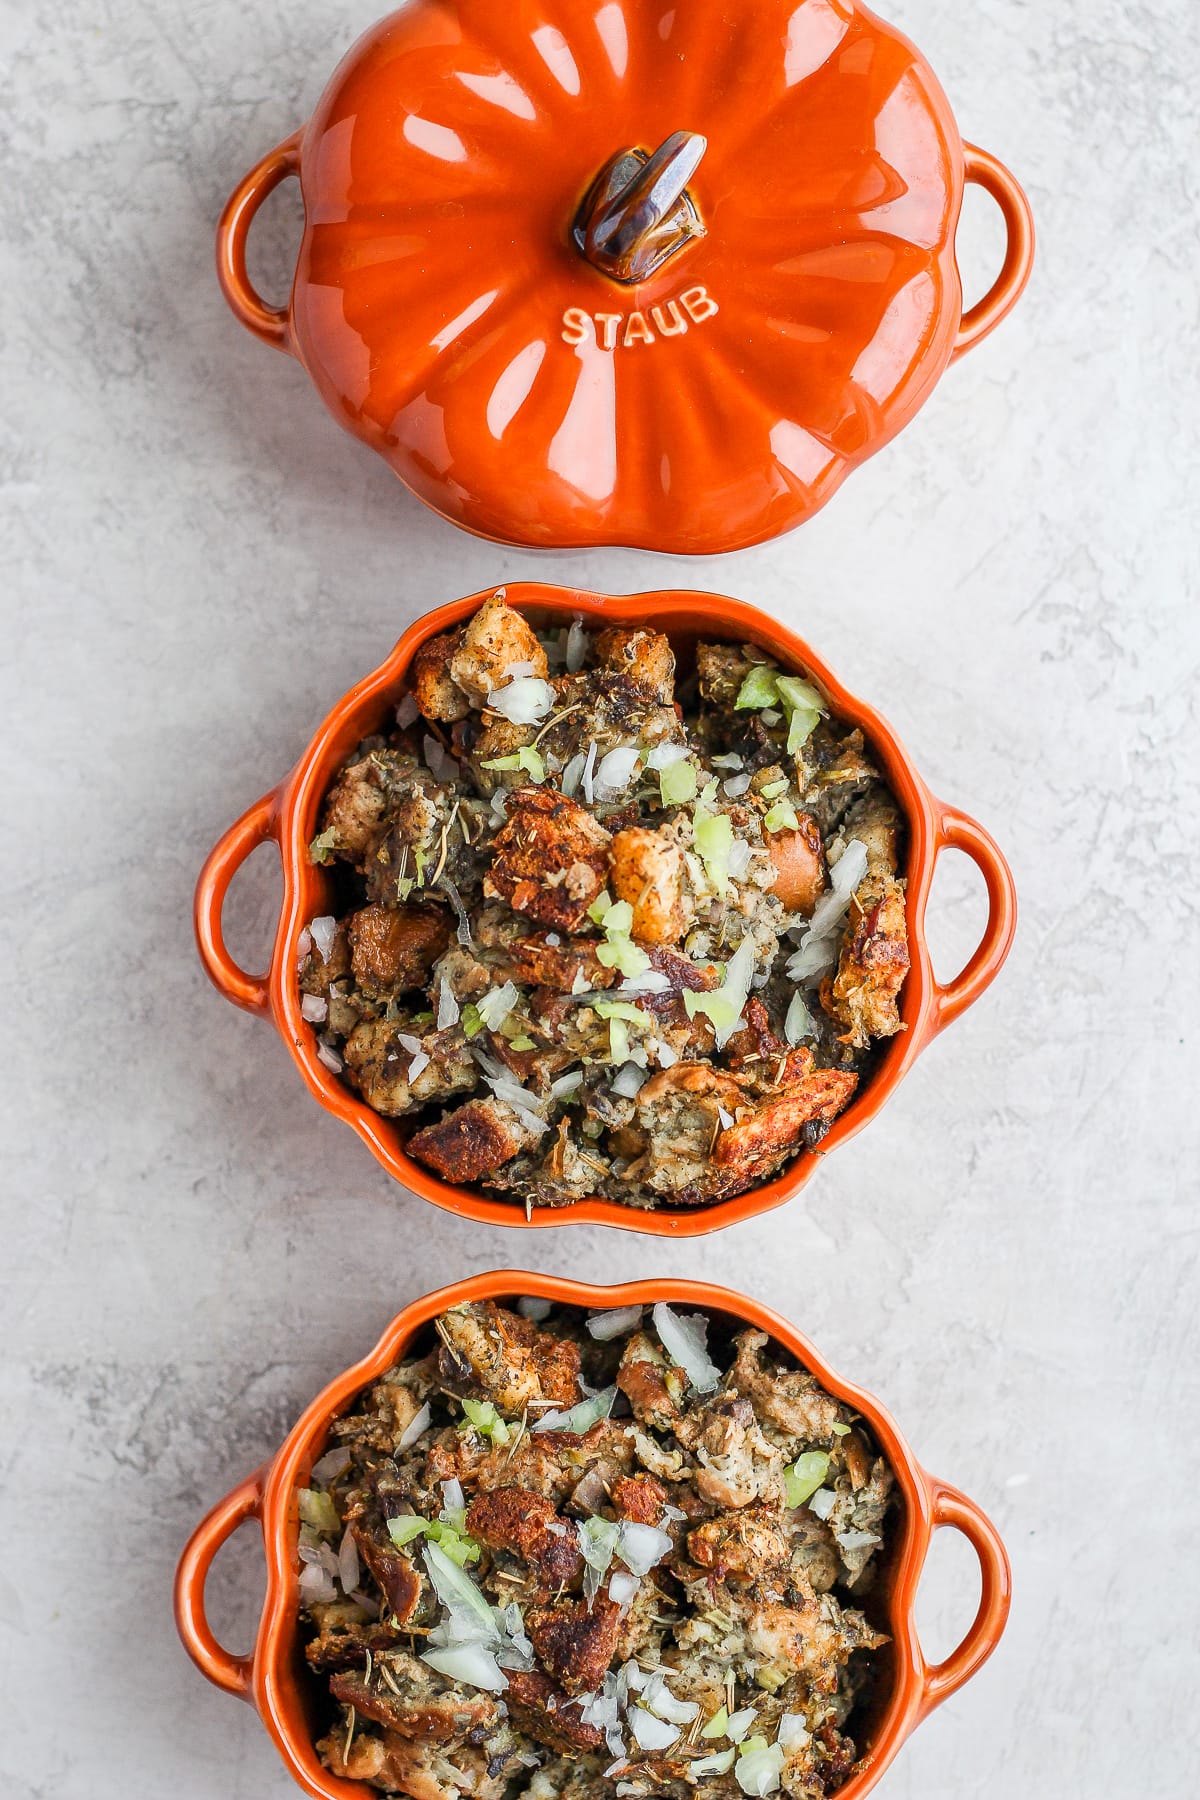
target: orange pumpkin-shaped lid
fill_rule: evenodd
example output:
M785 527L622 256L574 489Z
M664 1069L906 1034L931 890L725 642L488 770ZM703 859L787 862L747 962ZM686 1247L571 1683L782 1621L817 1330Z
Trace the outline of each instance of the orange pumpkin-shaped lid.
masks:
M1016 300L1028 274L1033 240L1024 198L1000 164L961 145L943 90L912 45L852 0L750 0L699 9L664 0L413 0L367 35L341 64L309 124L247 176L223 217L218 259L229 300L252 330L299 356L338 421L381 453L410 487L447 517L490 538L540 546L618 543L676 552L717 552L759 541L797 524L825 502L850 470L908 422L956 351L981 338ZM243 256L251 215L273 185L299 172L307 221L289 308L269 309L249 288ZM953 242L965 179L979 179L1000 201L1010 232L1004 273L964 319Z

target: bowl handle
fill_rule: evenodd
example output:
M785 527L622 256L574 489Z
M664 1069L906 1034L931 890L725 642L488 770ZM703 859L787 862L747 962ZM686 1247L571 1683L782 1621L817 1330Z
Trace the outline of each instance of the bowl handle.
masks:
M929 1477L934 1530L952 1526L965 1536L979 1559L982 1595L974 1620L957 1648L938 1664L928 1665L921 1658L922 1692L920 1718L924 1718L975 1674L995 1650L1006 1625L1011 1602L1011 1569L1005 1546L991 1522L978 1506L953 1486Z
M269 974L249 975L239 967L225 945L221 928L221 915L226 894L235 874L255 848L272 838L277 841L276 793L272 791L256 802L223 836L206 860L197 883L194 904L194 927L199 952L207 974L221 993L234 1004L263 1017L269 1012Z
M250 1517L260 1521L265 1469L261 1469L238 1485L205 1516L190 1538L180 1558L175 1579L174 1601L177 1629L188 1655L211 1683L236 1697L250 1701L254 1657L232 1655L218 1643L209 1625L204 1608L204 1593L207 1577L215 1557L236 1529Z
M991 289L962 316L951 359L956 359L984 339L1011 311L1023 292L1032 271L1035 246L1035 233L1031 208L1024 191L1009 170L994 157L972 145L964 144L966 183L979 185L994 198L1004 217L1007 233L1006 253L1002 269Z
M1015 884L1008 863L989 833L969 815L931 797L935 818L935 859L946 848L962 849L976 864L985 879L989 904L988 919L980 943L960 973L946 985L933 981L934 997L924 1043L935 1036L979 998L1000 971L1008 955L1016 930L1017 906Z
M251 224L263 202L284 179L299 173L301 131L297 131L273 149L243 178L226 203L217 228L216 253L218 279L227 303L240 322L263 341L286 352L292 352L288 309L269 306L253 288L246 267L246 247Z

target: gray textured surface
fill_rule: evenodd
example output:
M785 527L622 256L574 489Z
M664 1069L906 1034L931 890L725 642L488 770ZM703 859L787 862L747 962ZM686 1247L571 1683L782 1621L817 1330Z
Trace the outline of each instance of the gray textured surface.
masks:
M210 277L210 233L222 197L252 158L300 120L372 4L5 0L2 535L7 600L3 767L9 1020L3 1096L8 1192L1 1273L5 1328L0 1776L12 1800L234 1800L293 1792L252 1714L205 1687L176 1646L168 1604L173 1558L202 1508L270 1451L302 1404L416 1292L462 1272L522 1260L599 1279L670 1270L710 1275L770 1298L891 1406L922 1458L989 1507L1013 1550L1017 1596L1009 1636L987 1671L918 1733L882 1787L889 1800L1065 1800L1195 1793L1194 1558L1183 1528L1196 1476L1196 1282L1196 663L1196 9L1181 4L911 0L897 10L945 79L966 135L1004 155L1027 179L1041 224L1041 264L1015 319L947 378L919 421L800 535L730 561L691 566L613 553L543 560L486 547L437 522L323 416L300 371L238 331ZM356 1140L313 1107L268 1029L224 1006L200 974L189 933L189 895L203 852L237 812L286 769L322 712L428 604L520 574L624 590L673 580L742 593L802 628L857 690L881 700L936 790L980 815L1010 851L1024 906L1016 952L994 992L925 1057L887 1112L784 1214L678 1250L595 1230L521 1236L457 1224L389 1187ZM976 881L951 859L935 895L934 942L947 973L971 946L981 913ZM949 1644L973 1605L970 1555L951 1544L932 1571L922 1610L932 1648ZM233 1636L248 1634L257 1563L240 1541L214 1582L213 1608ZM231 930L248 954L265 940L275 888L257 863L236 892ZM996 239L982 206L966 227L966 267L981 275ZM290 221L283 210L262 254L282 268Z

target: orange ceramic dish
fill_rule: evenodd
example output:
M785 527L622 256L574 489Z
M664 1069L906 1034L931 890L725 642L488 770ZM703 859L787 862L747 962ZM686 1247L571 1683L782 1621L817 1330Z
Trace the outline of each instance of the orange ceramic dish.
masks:
M561 1208L534 1208L529 1219L518 1204L442 1180L406 1153L404 1123L378 1115L319 1060L314 1028L302 1018L297 969L299 936L311 918L329 912L330 875L308 856L324 796L343 760L391 714L420 645L469 618L490 594L478 594L432 611L407 631L382 666L352 689L329 714L291 775L252 806L228 831L206 861L196 892L195 921L200 954L213 983L235 1004L274 1021L313 1095L333 1114L351 1124L387 1171L413 1191L462 1217L511 1226L599 1223L666 1236L694 1236L761 1214L789 1199L815 1171L819 1158L852 1135L876 1113L926 1045L986 989L1005 961L1015 928L1016 904L1011 874L996 844L977 822L931 796L888 723L876 712L853 697L807 645L761 612L723 596L683 591L656 592L617 598L520 582L506 588L507 601L539 625L562 626L578 615L590 624L638 623L665 633L686 667L688 653L698 640L754 644L822 689L834 715L859 727L903 813L907 829L907 914L911 966L899 1000L904 1029L884 1045L869 1081L833 1124L818 1151L802 1154L768 1183L738 1196L701 1208L662 1207L650 1212L594 1198ZM978 864L987 886L990 913L981 943L957 978L945 985L935 979L924 937L924 915L937 857L949 846L964 851ZM236 871L253 849L269 839L278 844L283 866L283 895L270 969L258 976L238 968L222 939L221 915L225 894Z
M315 1800L364 1800L373 1790L324 1769L316 1752L318 1687L306 1668L298 1630L298 1489L308 1485L311 1469L325 1448L330 1422L350 1409L359 1394L404 1356L420 1332L445 1308L487 1298L505 1300L527 1294L578 1307L600 1309L667 1300L758 1327L791 1352L825 1389L863 1415L895 1476L903 1507L880 1578L891 1645L878 1654L881 1688L856 1735L862 1753L838 1800L861 1800L874 1787L914 1727L983 1666L1005 1628L1010 1602L1010 1570L1003 1544L986 1516L958 1490L926 1474L880 1403L833 1373L808 1340L784 1319L756 1301L722 1288L684 1280L654 1280L601 1289L565 1279L508 1271L490 1271L426 1296L399 1314L367 1357L337 1379L309 1406L272 1461L231 1491L202 1521L182 1554L175 1585L176 1621L186 1649L204 1675L217 1686L255 1706L293 1778ZM957 1649L933 1666L922 1653L914 1618L915 1597L933 1532L949 1526L963 1533L978 1556L983 1590L976 1616ZM233 1655L218 1643L205 1616L204 1587L214 1557L237 1527L252 1518L262 1529L266 1562L266 1592L255 1644L249 1655Z
M338 423L378 452L422 499L452 520L488 538L543 547L618 543L680 553L724 552L769 538L803 521L915 414L952 358L979 342L1016 303L1031 270L1034 231L1023 191L994 157L963 143L937 78L909 42L854 0L763 0L695 9L662 0L414 0L369 31L342 62L308 124L272 151L238 184L218 228L218 271L230 307L251 332L300 359ZM269 307L251 287L244 256L251 220L266 196L288 175L300 180L307 221L288 307ZM964 314L954 243L965 181L981 185L999 203L1008 233L1004 265L992 288Z

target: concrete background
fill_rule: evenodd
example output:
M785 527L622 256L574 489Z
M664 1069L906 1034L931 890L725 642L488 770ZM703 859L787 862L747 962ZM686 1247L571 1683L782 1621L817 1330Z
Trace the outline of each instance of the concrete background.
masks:
M918 422L802 532L751 554L697 565L618 552L543 558L484 546L430 516L324 415L298 367L264 351L228 318L211 276L210 232L225 193L262 150L299 122L376 2L4 0L3 187L4 880L9 1004L4 1083L3 1377L0 1776L12 1800L284 1800L293 1790L253 1715L205 1686L178 1649L169 1612L173 1560L202 1510L272 1450L303 1404L417 1292L471 1270L523 1261L600 1280L669 1271L711 1276L772 1300L892 1408L922 1459L989 1508L1014 1553L1016 1596L1009 1635L987 1671L920 1730L879 1790L889 1800L1105 1800L1195 1793L1196 1204L1197 476L1197 14L1181 0L906 0L892 9L942 74L965 135L1005 157L1027 181L1042 232L1039 269L1015 318L946 378ZM202 977L190 938L189 897L203 854L232 817L287 770L326 708L429 604L521 575L622 590L672 582L726 589L779 612L889 713L935 790L983 818L1011 855L1024 906L1015 954L993 992L925 1056L884 1115L782 1214L679 1249L593 1229L526 1235L462 1226L391 1187L355 1139L314 1107L269 1029L224 1005ZM920 1610L931 1653L951 1645L974 1608L973 1560L955 1540L938 1546ZM950 857L936 887L931 931L945 975L969 953L983 916L977 877ZM213 1612L236 1646L251 1636L260 1559L244 1533L213 1579ZM229 932L249 959L268 939L276 882L265 853L237 886ZM997 257L996 224L982 201L964 222L962 263L977 292ZM296 229L290 200L261 231L259 273L279 291Z

